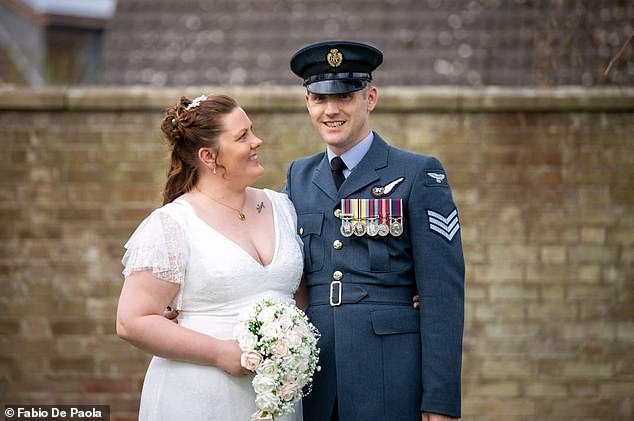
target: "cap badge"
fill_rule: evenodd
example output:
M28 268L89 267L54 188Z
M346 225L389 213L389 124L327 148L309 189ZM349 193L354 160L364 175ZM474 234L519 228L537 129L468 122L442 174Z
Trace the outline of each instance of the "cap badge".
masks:
M343 60L343 56L341 52L337 49L336 48L332 48L328 53L326 58L327 62L330 66L334 68L338 67L342 64Z

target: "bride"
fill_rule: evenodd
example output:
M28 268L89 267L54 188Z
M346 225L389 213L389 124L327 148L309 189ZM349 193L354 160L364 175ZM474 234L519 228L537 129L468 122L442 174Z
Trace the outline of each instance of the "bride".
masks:
M139 420L248 421L256 411L255 394L251 386L252 374L240 365L241 351L232 333L241 312L263 298L292 302L302 274L301 240L296 235L296 214L287 196L269 190L250 187L264 172L256 154L263 141L253 134L252 124L247 115L232 98L218 95L191 99L184 97L166 112L161 128L171 150L171 164L164 191L164 205L151 213L139 226L126 244L126 252L123 258L125 279L119 300L117 314L117 335L153 355L146 374L140 403ZM167 305L179 311L178 324L162 316ZM301 402L297 403L295 412L281 419L291 421L301 421Z

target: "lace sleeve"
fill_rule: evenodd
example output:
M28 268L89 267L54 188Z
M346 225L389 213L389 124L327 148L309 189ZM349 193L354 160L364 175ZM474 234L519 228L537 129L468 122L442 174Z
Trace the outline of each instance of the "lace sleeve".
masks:
M184 280L188 256L188 247L183 229L174 218L165 212L156 210L142 222L125 245L126 251L122 260L124 267L123 274L125 278L132 273L138 271L151 270L154 276L159 279L170 282L181 284Z

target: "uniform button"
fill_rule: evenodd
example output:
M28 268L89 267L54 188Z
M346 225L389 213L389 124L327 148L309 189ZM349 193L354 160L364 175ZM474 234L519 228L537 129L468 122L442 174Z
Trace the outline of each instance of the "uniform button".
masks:
M300 227L299 230L299 235L303 235L304 229L303 231L303 227Z
M343 243L339 240L335 240L333 243L333 248L337 250L339 250L343 247Z
M343 277L343 273L340 271L335 271L333 274L333 279L337 281L341 280Z
M334 216L339 219L341 217L341 213L342 213L341 209L336 209L334 212Z

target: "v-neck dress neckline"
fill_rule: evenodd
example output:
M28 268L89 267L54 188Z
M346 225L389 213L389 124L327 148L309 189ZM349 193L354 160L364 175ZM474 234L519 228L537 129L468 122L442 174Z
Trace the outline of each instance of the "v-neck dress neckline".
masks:
M264 264L237 243L216 229L201 218L197 213L191 203L182 198L176 199L176 202L184 203L192 214L195 220L209 230L219 239L227 243L232 247L236 249L241 253L249 257L256 265L265 270L273 264L277 256L279 247L279 224L277 212L278 212L276 204L272 197L266 189L263 190L269 199L272 207L272 211L274 226L274 232L275 242L273 255L270 262Z

